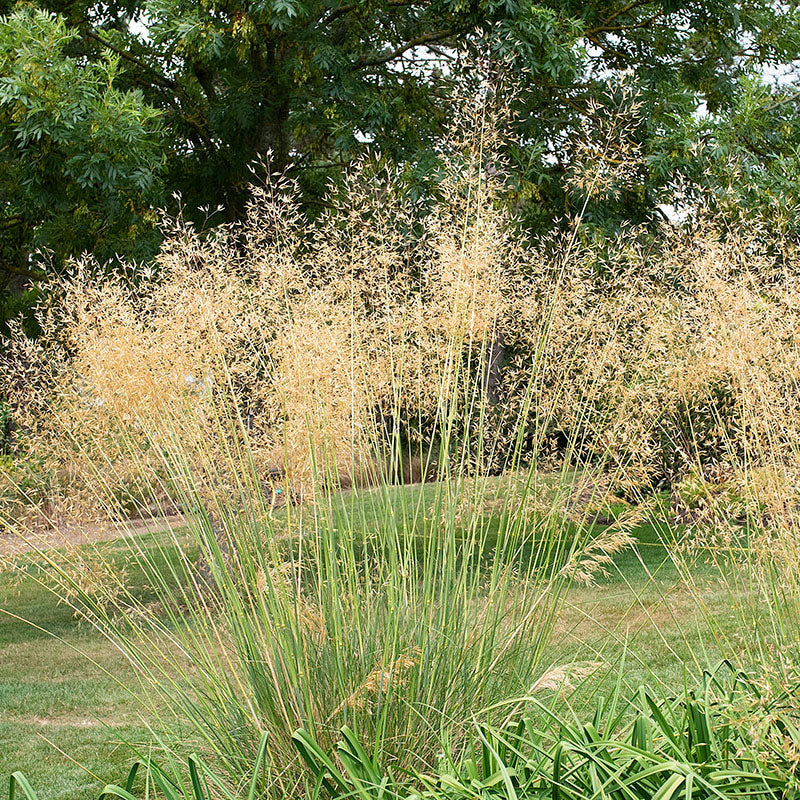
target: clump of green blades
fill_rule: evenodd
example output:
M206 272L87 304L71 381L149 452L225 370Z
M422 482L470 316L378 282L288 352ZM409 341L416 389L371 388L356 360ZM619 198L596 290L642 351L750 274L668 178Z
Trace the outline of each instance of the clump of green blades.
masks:
M302 756L317 776L317 796L351 797L363 800L586 800L686 800L744 798L755 800L800 798L793 780L791 765L780 752L772 751L765 764L762 751L757 753L747 726L739 723L730 711L737 696L756 689L738 675L721 699L719 681L707 672L699 689L675 699L657 700L643 688L628 702L619 702L619 696L598 703L591 723L569 723L542 704L531 701L540 712L537 723L531 715L501 729L477 725L470 756L432 776L415 775L416 790L411 789L408 781L381 769L368 756L351 731L344 729L334 758L321 751L304 731L294 737ZM787 696L773 698L764 713L775 739L800 743L795 706Z
M473 738L459 760L445 753L438 774L398 774L377 764L351 729L344 727L334 753L323 750L306 730L296 731L294 745L316 780L307 800L573 800L793 800L800 797L789 752L770 746L778 741L800 747L796 694L788 690L756 705L763 725L758 746L753 742L749 717L739 717L734 711L740 698L758 699L756 686L740 675L724 683L707 671L698 689L672 699L659 699L642 687L630 700L622 701L618 689L609 700L599 700L591 722L572 722L543 703L531 699L528 714L506 726L475 725ZM264 735L251 776L244 776L241 785L250 787L246 795L234 794L197 755L188 759L188 778L181 777L179 770L166 771L149 761L140 761L131 769L125 786L106 785L99 799L137 800L155 798L173 800L258 800L261 775L267 761L267 739ZM38 800L24 774L12 775L9 800L16 800L18 789L25 800ZM134 795L137 776L144 785L140 794Z
M247 794L232 793L223 780L202 759L194 754L187 759L188 777L178 769L165 770L149 760L138 760L130 770L123 786L111 784L103 787L98 800L110 800L114 798L121 800L154 800L158 798L165 800L257 800L261 796L258 792L259 783L266 760L267 738L266 733L261 739L257 759L250 776L243 776L242 784L248 788ZM16 772L10 778L9 800L17 800L19 791L23 800L39 800L39 796L23 773ZM143 786L135 793L138 778Z

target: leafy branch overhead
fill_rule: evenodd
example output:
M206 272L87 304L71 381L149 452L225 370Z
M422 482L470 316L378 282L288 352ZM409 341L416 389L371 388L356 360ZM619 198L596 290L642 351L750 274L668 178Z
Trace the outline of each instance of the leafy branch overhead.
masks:
M37 247L51 249L58 258L89 249L106 258L121 250L135 256L150 227L147 219L162 193L161 175L166 156L160 111L147 103L140 91L119 86L119 57L107 54L91 62L71 53L79 37L55 14L23 7L0 24L0 179L3 200L0 210L0 256L4 269L14 274L35 276L42 270L30 256Z
M308 210L318 210L328 184L364 153L400 166L413 197L426 197L435 185L439 142L453 115L454 100L493 84L500 103L512 105L513 134L506 153L514 178L511 202L530 227L539 233L581 207L585 200L569 181L577 140L619 107L618 81L634 86L641 104L640 122L630 134L642 160L622 192L587 205L586 222L606 229L651 218L659 204L674 199L676 182L718 189L744 183L731 177L731 164L747 178L747 200L754 191L782 208L791 203L798 164L797 88L790 76L779 86L764 78L791 64L800 50L800 25L793 4L715 0L589 0L117 0L99 5L88 0L41 0L37 7L0 2L0 192L0 288L18 290L43 268L37 249L52 250L54 267L88 249L102 261L116 254L146 259L157 249L156 208L175 209L174 195L180 195L183 212L203 223L242 218L253 180L262 180L268 170L289 172L300 181Z

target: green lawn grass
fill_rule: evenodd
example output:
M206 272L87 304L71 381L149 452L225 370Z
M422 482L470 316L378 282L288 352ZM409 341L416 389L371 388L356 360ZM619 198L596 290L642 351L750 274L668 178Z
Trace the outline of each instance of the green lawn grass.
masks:
M130 759L130 749L119 744L124 741L141 741L146 733L137 716L137 703L123 687L134 679L120 653L97 634L78 623L69 608L61 604L29 575L0 573L0 607L22 619L0 616L0 776L6 777L13 771L22 770L39 790L42 798L86 798L98 796L98 781L120 780ZM77 763L95 775L86 774Z
M131 758L126 741L147 746L148 732L138 716L139 706L125 686L135 686L135 678L120 652L80 622L27 572L0 574L0 608L8 612L0 617L0 777L21 769L45 800L91 798L99 792L98 780L122 782ZM576 661L601 662L600 671L632 688L644 682L662 686L667 691L697 679L700 668L714 664L742 634L738 618L730 610L730 595L717 579L715 568L700 561L692 577L702 589L704 603L716 620L712 627L670 561L654 526L644 524L636 530L637 547L616 557L608 575L592 587L574 587L569 593L553 637L549 660L555 665ZM402 500L412 507L421 489L410 486ZM722 649L718 637L726 639Z

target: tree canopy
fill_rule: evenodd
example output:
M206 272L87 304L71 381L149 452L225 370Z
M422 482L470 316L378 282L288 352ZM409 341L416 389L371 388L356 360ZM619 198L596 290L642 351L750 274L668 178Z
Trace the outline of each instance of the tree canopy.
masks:
M0 262L3 279L0 289L7 291L24 286L26 280L43 272L38 252L45 249L58 262L69 256L89 250L105 261L118 253L134 256L148 254L154 244L153 205L162 199L161 175L166 157L160 111L147 103L141 91L119 87L119 57L105 53L90 61L70 53L79 35L54 14L23 7L0 23Z
M103 260L115 254L145 259L158 241L154 209L180 201L188 214L207 221L236 218L242 213L254 171L287 171L299 180L310 208L321 201L327 183L365 151L402 168L411 191L424 192L435 172L438 140L452 113L454 93L495 83L512 86L516 143L508 152L514 175L514 204L530 226L540 230L587 203L572 172L577 143L590 139L630 97L619 85L633 86L638 112L624 136L640 157L635 168L622 170L610 192L586 205L587 219L600 227L648 219L681 180L792 206L798 174L798 87L791 73L779 84L765 77L794 62L800 51L800 22L795 4L761 0L369 0L118 0L97 4L89 0L41 0L35 5L0 4L0 239L0 288L20 288L21 280L42 270L38 249L51 251L53 265L87 249Z

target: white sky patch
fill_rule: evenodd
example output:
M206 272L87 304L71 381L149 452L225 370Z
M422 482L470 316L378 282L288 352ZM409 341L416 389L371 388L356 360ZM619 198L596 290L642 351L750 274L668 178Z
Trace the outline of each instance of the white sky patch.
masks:
M151 23L146 13L143 13L128 22L128 28L129 32L146 42L150 42L150 37L149 32Z

